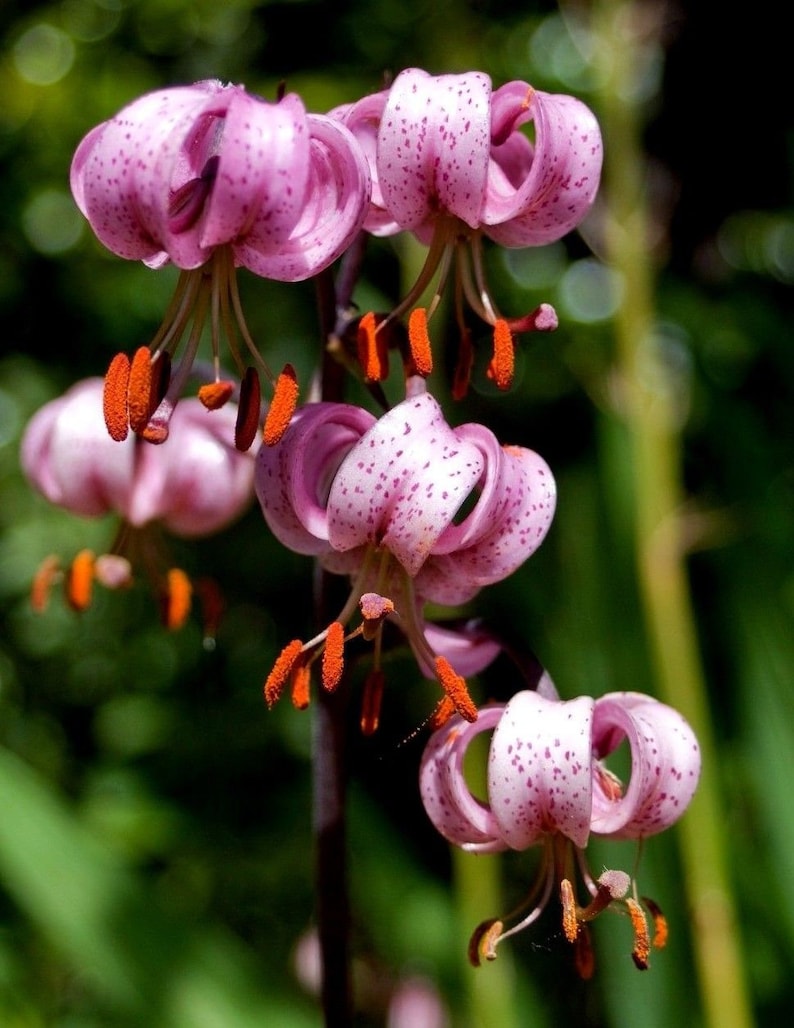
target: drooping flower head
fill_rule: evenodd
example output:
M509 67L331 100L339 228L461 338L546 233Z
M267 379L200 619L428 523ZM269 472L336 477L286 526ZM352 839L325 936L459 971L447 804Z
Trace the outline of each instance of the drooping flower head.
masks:
M368 157L373 181L372 198L364 228L380 237L408 230L430 246L426 263L417 281L404 300L385 320L361 319L362 350L377 352L376 338L391 321L412 309L435 277L439 280L429 313L416 307L408 322L413 363L422 374L432 365L426 327L453 263L457 282L455 293L461 345L455 390L462 392L469 378L472 353L461 305L463 295L479 317L494 328L494 352L488 373L502 389L511 384L513 361L513 332L555 329L557 316L547 303L525 317L509 320L501 316L490 294L483 269L482 240L485 235L504 247L538 246L556 241L580 224L591 207L599 184L602 159L601 135L594 115L582 102L570 96L543 92L522 81L512 81L493 91L490 77L480 72L434 76L414 67L401 71L390 88L330 112L353 131ZM534 142L521 129L529 122L534 130ZM378 361L370 359L371 378L378 375Z
M529 557L542 542L553 518L556 496L554 478L543 458L527 448L501 445L487 428L473 423L452 428L420 378L414 378L407 398L378 419L364 409L347 404L319 403L302 406L278 445L261 449L257 458L256 490L266 521L277 538L292 551L315 556L328 571L351 576L352 594L336 622L343 627L358 609L363 619L365 634L378 635L384 622L396 622L408 638L424 674L438 678L449 697L474 714L460 674L479 671L495 656L499 646L472 626L467 633L428 632L420 615L426 601L450 607L468 602L482 587L505 579ZM309 644L294 646L291 652L301 668L320 642L329 647L325 633Z
M78 555L66 576L67 598L76 610L89 605L94 580L113 589L131 584L133 568L143 568L163 602L164 621L171 628L180 627L188 613L192 586L184 572L168 565L161 532L190 540L219 532L240 516L253 500L254 454L237 451L229 442L237 414L233 404L211 413L195 397L184 400L174 412L169 438L162 446L150 447L133 434L121 443L110 439L104 423L102 407L103 381L99 377L80 381L60 397L44 405L31 419L22 438L21 465L28 480L48 501L74 514L91 518L116 513L122 522L111 552L98 556L85 550ZM52 580L61 575L59 558L52 556L45 561L34 585L34 606L44 607ZM213 602L209 583L201 583L206 601Z
M181 270L174 300L149 349L143 348L132 373L125 357L111 365L106 415L111 434L123 438L129 428L153 442L166 437L170 414L185 385L206 324L210 324L216 376L198 394L209 408L219 406L231 396L232 385L220 379L220 336L225 335L244 385L237 445L247 449L259 418L259 379L244 373L251 360L275 381L252 340L243 317L236 286L235 269L240 265L263 277L294 283L319 273L342 253L363 223L370 188L368 167L352 135L336 119L307 113L298 95L289 94L271 104L238 86L206 81L152 92L132 102L112 118L91 130L77 147L70 171L74 198L100 241L116 255L157 268L171 262ZM169 384L170 359L186 335L183 357ZM282 386L295 403L294 373L289 365ZM238 345L238 333L251 357L245 361Z
M651 944L665 945L667 927L657 905L644 898L657 930L652 944L645 915L629 876L621 871L607 870L596 879L588 869L584 852L591 833L607 838L643 840L670 827L684 814L695 792L700 774L700 750L692 729L678 712L649 696L634 692L614 692L597 699L583 697L561 702L548 675L544 674L536 691L520 691L507 704L486 705L473 725L456 716L430 737L421 761L420 782L423 804L433 824L446 839L467 851L481 853L542 847L543 857L538 877L527 899L528 914L506 932L502 920L485 921L474 934L469 954L474 963L495 958L497 943L537 920L556 887L562 905L562 928L568 941L575 944L578 969L586 978L593 968L587 924L608 905L618 900L629 914L634 932L634 961L641 970L647 967ZM472 794L463 772L467 748L478 732L493 731L489 752L486 803ZM630 780L625 788L603 761L625 740L631 756ZM578 903L574 886L577 867L589 896L586 905Z

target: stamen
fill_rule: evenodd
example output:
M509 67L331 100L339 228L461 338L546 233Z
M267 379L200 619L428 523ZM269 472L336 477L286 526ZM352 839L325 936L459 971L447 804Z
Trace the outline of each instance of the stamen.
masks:
M140 434L146 427L154 408L153 399L153 379L151 357L148 347L142 346L137 349L131 362L127 394L129 418L129 426L136 434Z
M37 613L42 613L47 607L52 586L60 574L60 560L55 554L48 556L42 561L34 576L31 586L30 598L32 609Z
M634 947L632 951L632 958L637 968L641 970L647 970L649 966L650 942L647 921L644 913L639 903L631 897L625 900L634 931Z
M293 639L280 653L264 684L264 697L268 707L272 708L279 698L302 651L303 645L300 639Z
M496 959L496 946L503 932L503 922L498 919L491 919L483 922L477 927L471 937L468 947L468 958L473 967L481 966L482 959L492 961Z
M162 599L162 619L164 627L171 631L175 631L183 627L190 611L193 589L189 578L185 572L178 568L172 568L167 571L165 586Z
M206 651L214 649L217 632L225 607L224 597L217 583L212 578L201 578L195 584L195 590L198 596L202 611L203 638L202 642Z
M291 677L291 698L294 707L299 710L303 710L308 707L310 700L310 688L311 672L309 664L300 662L292 668Z
M660 908L654 901L646 897L642 897L642 901L648 909L653 920L654 932L652 943L654 948L661 949L665 947L668 937L668 927L667 920Z
M88 549L84 549L77 554L68 571L66 583L66 596L69 604L75 611L82 611L88 608L91 601L94 572L94 553Z
M344 626L338 621L333 621L328 627L322 658L322 671L321 676L323 688L329 692L333 692L339 684L344 670Z
M130 361L125 353L117 353L112 360L105 375L103 394L103 413L106 426L111 437L118 442L126 439L129 430L128 409L128 388L130 373Z
M385 336L377 333L378 319L374 312L369 312L360 319L357 332L358 359L364 374L364 378L366 382L382 381L388 377L388 352Z
M456 400L462 400L466 396L470 382L474 363L474 350L469 329L465 326L461 332L457 361L453 374L452 391L452 397Z
M436 674L443 688L453 703L456 710L466 721L473 722L477 720L478 714L476 706L470 697L465 679L454 670L448 660L442 656L436 656L435 661Z
M582 928L575 942L574 951L574 958L576 970L580 978L585 981L591 979L595 970L595 960L590 929L587 925L582 925Z
M569 879L565 878L560 881L560 898L562 906L562 921L563 931L568 942L575 942L579 933L579 919L577 913L577 905L572 884Z
M274 394L265 420L263 439L265 445L272 446L278 443L288 428L296 407L299 392L295 370L292 365L288 363L278 377L274 389Z
M156 410L167 394L170 382L172 365L170 354L163 350L151 363L152 382L151 395L152 411Z
M494 346L493 355L486 372L488 378L494 381L499 389L506 390L511 386L513 380L515 359L513 338L506 319L498 318L494 324Z
M239 451L244 452L250 448L258 431L260 415L261 389L259 377L256 371L252 366L247 366L241 382L239 404L235 430L235 446Z
M234 384L230 381L224 380L203 384L198 391L198 397L202 404L209 410L213 411L221 408L227 403L233 394L234 390Z
M437 730L444 726L455 713L455 704L449 696L445 695L439 702L430 718L428 722L431 731Z
M429 335L427 325L427 312L425 308L415 308L410 312L408 327L408 332L410 351L416 373L424 377L430 375L433 369L433 362Z
M378 729L385 684L385 675L381 668L374 668L369 673L365 681L360 716L360 728L363 735L371 737Z

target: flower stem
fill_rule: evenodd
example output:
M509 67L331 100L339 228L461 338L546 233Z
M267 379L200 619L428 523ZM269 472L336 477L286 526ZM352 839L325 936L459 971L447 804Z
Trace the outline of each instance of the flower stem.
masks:
M726 856L728 852L724 828L728 821L717 776L717 755L696 634L695 620L686 567L682 512L682 478L681 401L654 330L654 271L648 243L647 205L643 194L644 162L640 145L642 121L635 87L639 69L633 60L643 49L631 33L632 15L641 20L631 0L596 0L594 25L606 159L604 191L607 259L624 280L625 298L614 319L625 425L633 453L635 547L641 595L659 694L687 718L699 738L704 769L695 799L677 829L692 921L692 939L706 1024L718 1028L745 1028L753 1023L746 986L741 943Z

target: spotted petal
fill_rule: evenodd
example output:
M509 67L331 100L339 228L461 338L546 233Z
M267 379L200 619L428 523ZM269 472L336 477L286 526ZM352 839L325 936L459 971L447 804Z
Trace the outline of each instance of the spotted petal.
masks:
M511 848L522 850L538 842L548 833L562 833L580 847L585 847L589 835L593 792L591 738L594 701L587 696L564 702L546 698L531 690L515 694L506 707L492 737L488 771L488 795L491 809L499 825L501 835Z
M593 722L593 744L595 754L600 757L609 755L625 737L631 751L631 776L623 797L614 798L596 783L593 799L592 831L614 838L639 838L655 834L668 828L684 813L694 794L700 775L700 752L696 737L686 720L673 708L638 692L609 693L596 701Z

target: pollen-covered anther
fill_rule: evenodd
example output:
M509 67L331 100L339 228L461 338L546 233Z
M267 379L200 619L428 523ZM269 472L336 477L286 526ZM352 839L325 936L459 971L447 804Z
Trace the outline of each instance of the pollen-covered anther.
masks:
M145 430L154 408L153 397L153 387L154 383L151 356L148 346L142 346L137 349L131 361L128 385L127 398L129 426L137 435Z
M261 388L259 377L255 369L249 365L244 373L241 383L237 418L235 428L235 446L238 451L245 452L250 448L256 436L260 422Z
M272 669L266 679L263 690L265 701L270 709L280 697L290 677L291 673L303 650L303 642L299 639L294 639L283 649L277 658Z
M666 917L659 906L652 900L647 897L642 897L642 901L650 912L653 923L654 931L652 942L652 946L657 949L661 949L665 947L668 937L668 925Z
M562 907L562 922L563 932L568 942L575 942L579 934L580 923L576 900L572 884L569 879L565 878L560 881L560 899Z
M171 631L175 631L183 627L190 611L192 601L193 587L188 575L180 568L170 568L167 573L162 594L162 606L161 610L163 626Z
M452 718L456 711L455 704L448 695L444 695L435 708L428 721L428 725L431 731L436 731L441 728Z
M416 308L411 311L408 324L408 334L410 351L414 369L419 375L426 377L431 374L433 367L433 362L430 341L427 324L427 312L425 308Z
M338 621L333 621L328 627L322 656L321 669L321 679L323 687L327 692L335 691L341 680L344 668L344 626Z
M379 726L381 707L385 684L385 675L381 668L372 668L365 681L360 716L360 728L363 735L370 736L376 732Z
M84 611L91 603L94 574L95 555L90 549L84 549L77 554L69 568L66 579L66 597L69 604L75 611Z
M217 410L224 406L230 399L234 392L234 383L227 380L219 380L210 383L206 383L201 386L198 391L198 398L205 408L212 411Z
M637 968L641 970L647 970L649 966L650 942L647 920L640 904L631 897L625 900L634 932L634 946L632 952L632 958Z
M279 442L289 426L297 405L299 391L295 369L288 362L278 377L275 384L273 397L266 417L263 432L263 442L268 446L272 446Z
M122 352L116 354L111 361L105 376L103 394L103 413L106 426L111 437L116 441L122 441L126 439L129 430L128 391L131 364L127 355Z
M468 947L468 959L472 966L479 967L484 959L488 961L494 961L497 955L496 946L503 933L504 924L500 919L490 919L481 923L474 931L470 939Z
M396 610L392 599L373 592L362 594L359 601L359 609L363 619L361 630L363 638L367 641L372 641L384 620Z
M512 385L515 363L514 342L507 320L500 318L495 320L493 339L494 345L493 354L486 373L488 378L494 381L499 390L507 390Z
M456 711L468 722L473 722L477 720L478 714L477 708L469 694L467 684L464 678L456 672L447 659L442 656L436 656L435 661L436 675L445 692L454 705Z
M310 700L311 668L309 664L300 661L293 666L290 673L291 693L291 698L293 706L299 710L303 710L308 707Z
M357 345L358 359L366 382L374 382L381 381L387 378L389 369L387 338L377 331L379 323L383 320L382 316L378 317L374 312L369 312L361 317L357 331Z
M53 584L61 577L60 561L57 555L52 554L47 556L38 567L31 584L30 600L32 608L36 613L41 613L46 609Z

